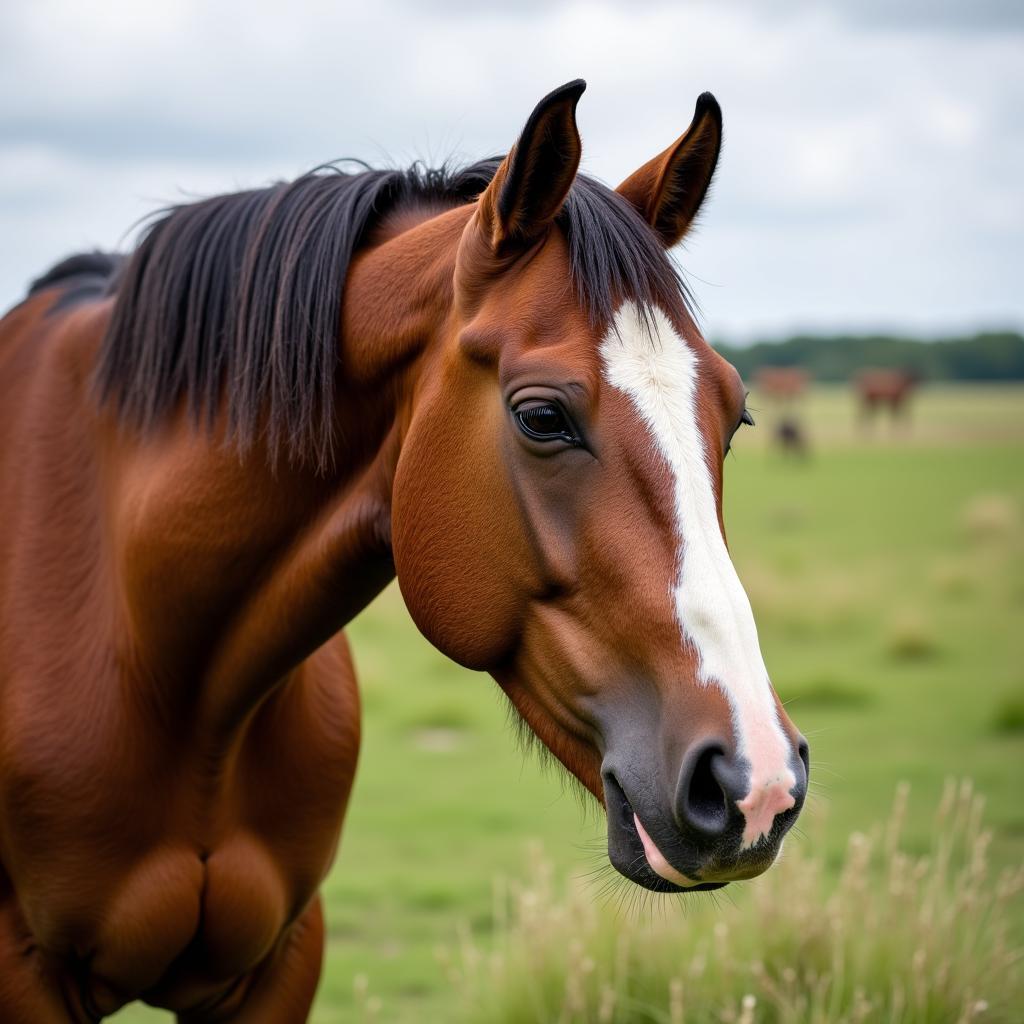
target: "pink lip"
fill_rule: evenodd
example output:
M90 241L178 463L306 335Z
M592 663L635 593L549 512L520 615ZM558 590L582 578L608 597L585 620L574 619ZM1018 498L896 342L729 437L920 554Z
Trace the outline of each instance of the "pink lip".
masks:
M771 832L776 816L793 807L796 801L790 792L790 785L781 779L766 786L752 790L745 799L736 804L745 817L745 826L742 839L742 849L748 849Z
M690 887L700 883L687 877L672 867L645 830L637 815L634 812L634 823L642 843L648 864L654 872L664 879L679 886Z

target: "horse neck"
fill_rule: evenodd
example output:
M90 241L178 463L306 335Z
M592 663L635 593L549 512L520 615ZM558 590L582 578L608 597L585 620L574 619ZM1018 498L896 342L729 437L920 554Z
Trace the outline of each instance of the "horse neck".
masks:
M199 674L203 681L203 716L218 737L229 737L257 703L371 601L394 578L390 530L392 487L405 433L412 418L417 382L436 355L450 310L455 251L469 212L464 207L429 219L360 252L350 268L342 314L342 338L336 395L336 459L327 476L288 465L272 471L259 451L232 468L208 452L218 494L226 495L222 519L240 524L239 547L229 544L197 572L199 589L214 587L215 595L209 603L185 594L187 607L209 608L209 653ZM235 586L222 587L228 564L246 566ZM180 649L181 636L163 636L162 649ZM159 623L181 621L154 607L152 618ZM181 622L185 632L195 636L195 623ZM250 566L238 551L253 552ZM164 557L174 560L173 547Z

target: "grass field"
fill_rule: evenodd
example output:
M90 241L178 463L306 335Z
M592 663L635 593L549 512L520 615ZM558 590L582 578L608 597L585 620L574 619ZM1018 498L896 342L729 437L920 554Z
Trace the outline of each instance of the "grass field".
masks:
M851 833L886 817L898 781L911 784L903 838L909 854L926 852L932 840L932 817L946 777L970 777L986 799L985 816L994 833L989 853L996 869L1024 862L1024 388L926 388L919 396L910 430L860 432L846 389L817 389L804 409L814 450L807 462L788 461L769 447L772 410L751 395L760 426L739 436L726 475L726 516L733 555L756 610L766 662L795 722L810 739L814 790L794 844L816 841L825 871L838 872ZM364 697L364 745L355 794L337 864L325 887L329 945L314 1021L446 1022L454 1018L457 992L439 961L468 935L486 940L495 920L494 879L530 871L529 843L541 843L555 875L600 863L603 825L515 748L495 684L449 664L415 633L392 587L350 629ZM719 909L726 926L737 927L763 893L792 878L780 869L743 886L731 886ZM129 1010L120 1021L160 1019L152 1012ZM667 907L685 929L688 915L671 900ZM1024 933L1018 902L1015 930Z

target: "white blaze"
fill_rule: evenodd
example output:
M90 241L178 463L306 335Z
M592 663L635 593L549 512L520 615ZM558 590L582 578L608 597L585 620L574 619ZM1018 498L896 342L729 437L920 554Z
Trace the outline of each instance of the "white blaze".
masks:
M770 830L775 815L795 804L790 792L796 781L790 765L790 745L782 729L761 653L751 606L732 563L719 526L714 491L697 416L698 359L660 310L653 310L653 338L648 334L633 303L624 303L616 315L617 333L610 330L600 349L606 381L627 394L650 431L653 441L674 475L678 576L671 595L682 635L698 653L700 681L721 687L731 708L737 753L750 765L750 792L738 805L745 817L744 846L751 846Z

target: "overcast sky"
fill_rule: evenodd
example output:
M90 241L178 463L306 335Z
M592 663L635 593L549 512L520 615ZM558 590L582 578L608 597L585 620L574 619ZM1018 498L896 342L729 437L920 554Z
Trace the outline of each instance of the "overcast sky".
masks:
M1024 324L1024 3L993 0L821 0L595 3L378 0L360 3L34 0L0 6L0 307L17 301L29 279L72 250L129 245L131 223L159 204L289 177L328 159L356 155L374 162L483 156L508 149L536 101L553 87L577 76L589 81L578 111L587 171L614 185L685 129L700 91L714 91L724 110L726 141L715 189L698 228L678 254L699 301L708 335L739 340L803 329L875 329L947 333L978 327Z

